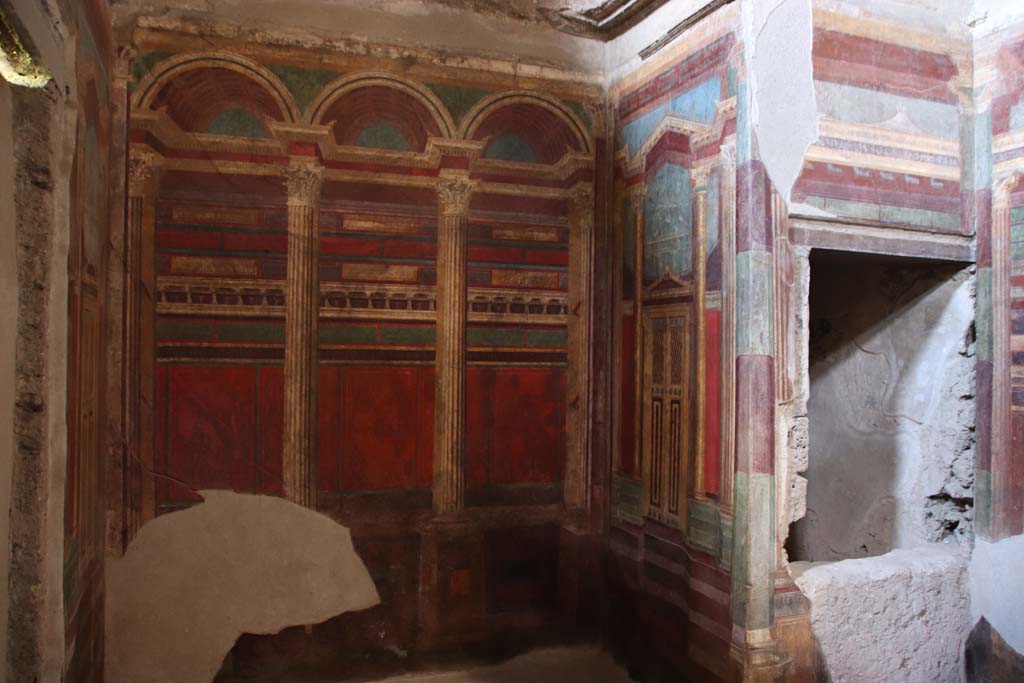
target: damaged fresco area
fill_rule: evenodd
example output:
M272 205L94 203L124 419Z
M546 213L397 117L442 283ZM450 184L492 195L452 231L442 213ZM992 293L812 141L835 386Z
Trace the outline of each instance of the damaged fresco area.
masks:
M162 516L143 527L122 558L110 560L107 566L106 607L107 639L106 680L140 683L194 683L213 680L229 650L243 633L274 634L289 626L318 623L345 612L364 610L381 602L366 566L355 551L349 530L326 517L280 498L219 491L199 491L203 503Z

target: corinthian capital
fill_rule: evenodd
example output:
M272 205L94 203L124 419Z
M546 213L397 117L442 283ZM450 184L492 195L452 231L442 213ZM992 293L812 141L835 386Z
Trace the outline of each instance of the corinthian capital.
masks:
M324 173L323 168L317 161L303 161L295 162L284 171L288 195L288 204L292 206L318 206Z
M150 151L132 151L128 161L129 194L136 196L154 193L161 169L162 156Z
M442 215L467 215L472 193L478 183L470 179L467 173L442 173L437 180L437 187L439 195L439 210Z
M114 74L115 78L127 81L131 78L133 68L138 56L138 49L132 45L125 45L118 48L114 65Z
M594 203L594 190L592 184L582 183L578 183L569 190L568 197L571 206L574 210L582 212L593 211Z

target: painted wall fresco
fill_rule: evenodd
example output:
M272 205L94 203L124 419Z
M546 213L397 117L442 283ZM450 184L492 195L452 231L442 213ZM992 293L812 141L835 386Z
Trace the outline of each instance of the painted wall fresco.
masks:
M111 129L110 41L102 26L107 17L95 7L83 5L74 16L80 27L75 60L79 107L76 148L71 177L69 281L69 364L67 477L65 487L63 601L65 624L65 679L76 681L99 681L103 668L105 513L105 458L107 443L105 401L108 380L106 367L107 347L107 266Z
M734 433L730 409L734 400L729 368L735 361L731 330L724 329L723 311L733 304L733 283L725 279L736 256L730 251L735 187L736 102L739 56L735 30L738 14L721 10L652 66L612 89L616 120L615 214L617 241L616 305L615 310L616 405L615 476L613 483L611 547L623 564L622 584L672 613L684 604L691 617L679 612L674 627L637 616L626 628L635 633L658 632L657 640L668 643L677 637L700 645L669 652L647 647L651 661L670 661L675 671L687 671L709 680L726 679L732 614L729 600L732 494L722 472L734 465L723 449L723 434Z
M326 639L335 627L352 631L359 648L457 642L503 628L504 616L551 617L559 546L554 506L561 504L569 445L572 354L569 335L573 242L564 190L592 181L593 123L590 100L481 85L485 77L463 84L438 70L417 80L353 67L342 57L318 70L278 63L261 64L227 53L192 56L160 38L141 55L134 73L133 149L158 156L162 174L155 205L155 514L197 503L199 490L209 488L282 495L283 403L289 209L279 170L298 154L312 154L325 168L319 216L319 361L317 478L320 510L347 525L378 586L383 604L318 631ZM469 208L467 256L466 527L452 538L422 531L430 518L434 465L439 205L434 181L440 167L469 171L480 184ZM315 144L291 138L282 124L300 125L327 125L331 134ZM504 557L531 546L538 552L517 571L506 571ZM257 660L267 652L239 643L234 659ZM228 107L213 92L235 93Z
M989 38L978 46L977 60L989 69L992 80L990 109L986 111L984 100L975 104L973 146L977 159L974 177L976 215L978 223L979 309L979 353L978 378L980 443L978 461L977 486L979 535L994 540L1024 533L1024 415L1024 356L1021 352L1021 286L1024 260L1024 184L1020 170L1024 155L1024 121L1021 117L1024 84L1019 67L1024 53L1024 27L1017 25Z
M805 166L791 196L801 213L817 213L856 222L949 234L969 234L973 231L961 222L960 199L960 98L958 92L963 80L964 57L940 43L924 44L920 41L899 41L886 37L883 29L873 33L862 21L816 9L813 54L815 90L819 116L819 140L807 151Z

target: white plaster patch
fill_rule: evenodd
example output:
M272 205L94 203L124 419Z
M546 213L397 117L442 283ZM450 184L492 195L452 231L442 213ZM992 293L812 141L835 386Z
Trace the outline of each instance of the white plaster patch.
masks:
M952 683L960 681L962 645L969 631L969 603L966 559L955 546L937 544L909 550L895 550L883 556L830 563L791 563L791 570L799 587L811 602L811 625L821 647L827 669L833 683L861 683L865 681L885 681L891 683Z
M106 680L139 683L199 683L212 680L228 651L242 633L271 634L289 626L318 623L345 612L366 609L381 602L370 575L353 548L349 531L329 518L281 498L203 490L204 504L159 517L143 527L122 559L109 559L106 568Z
M818 125L812 62L813 24L810 0L758 0L749 4L749 34L747 58L752 90L751 120L760 156L772 181L782 196L788 200L793 186L802 169L805 151L818 139Z
M983 616L1009 645L1019 652L1024 652L1024 594L1021 589L1021 583L1024 576L1024 535L1019 535L993 543L978 537L970 563L971 620L973 624Z

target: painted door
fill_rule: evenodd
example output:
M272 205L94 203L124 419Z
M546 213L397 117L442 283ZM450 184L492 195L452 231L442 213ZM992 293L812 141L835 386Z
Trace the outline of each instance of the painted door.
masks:
M693 337L692 316L688 306L670 306L646 309L643 315L643 447L644 513L648 518L679 528L685 528L688 466L692 454L692 382L693 370L691 345Z

